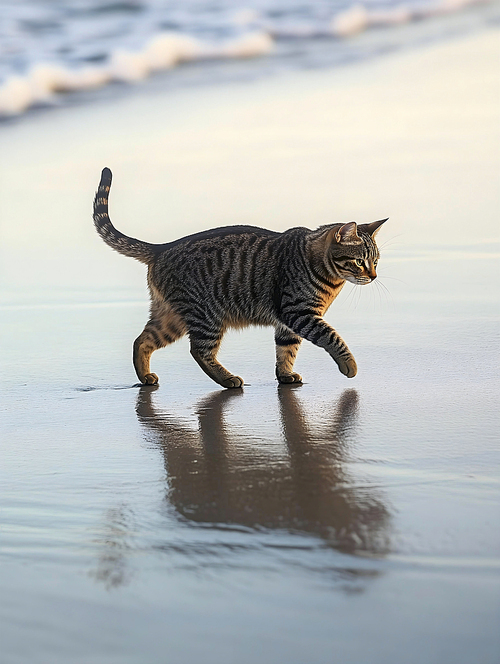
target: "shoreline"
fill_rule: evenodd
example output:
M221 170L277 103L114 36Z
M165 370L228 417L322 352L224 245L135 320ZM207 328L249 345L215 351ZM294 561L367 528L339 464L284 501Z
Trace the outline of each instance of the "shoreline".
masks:
M248 15L237 31L223 39L207 40L183 31L153 31L148 40L130 50L117 43L103 45L98 61L66 62L60 53L41 50L38 61L30 60L24 71L10 70L6 62L3 79L0 83L0 121L21 116L31 109L41 109L68 102L72 94L95 94L117 84L134 85L168 70L170 76L180 68L202 65L204 76L223 75L224 61L242 76L266 76L275 69L285 66L284 61L292 59L298 69L306 67L308 60L313 67L341 66L350 61L373 57L395 49L411 47L429 38L445 40L456 35L486 28L498 19L499 4L493 0L436 0L434 4L387 7L382 10L362 5L338 7L338 13L331 15L329 20L314 24L273 26L262 17ZM294 42L301 44L299 57Z

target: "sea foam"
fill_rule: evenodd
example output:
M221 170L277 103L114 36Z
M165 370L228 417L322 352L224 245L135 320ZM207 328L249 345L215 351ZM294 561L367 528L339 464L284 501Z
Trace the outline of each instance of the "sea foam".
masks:
M232 59L257 57L272 53L277 41L290 38L301 39L327 38L345 40L353 37L372 27L393 26L459 11L471 5L488 2L488 0L442 0L423 2L413 0L413 4L403 4L376 8L371 5L356 3L337 12L331 19L324 21L306 19L297 21L289 18L283 21L272 20L252 9L232 10L229 23L240 26L237 30L248 30L238 36L221 41L205 40L180 32L159 32L137 49L122 48L119 43L106 54L102 63L77 67L64 63L42 60L31 65L25 73L7 75L0 85L0 116L13 116L22 113L34 105L54 103L59 94L97 88L114 82L137 83L156 72L172 69L182 63L214 59ZM84 40L80 34L80 48Z
M167 70L181 63L195 60L231 58L247 58L267 54L272 50L274 43L270 35L263 32L253 32L217 45L202 42L188 35L169 33L158 34L148 42L142 50L132 51L117 49L113 51L107 63L100 66L90 66L78 69L71 69L61 65L46 63L36 65L24 76L10 76L0 88L0 115L15 115L23 112L35 104L50 103L56 93L97 88L113 81L133 83L144 79L156 71Z

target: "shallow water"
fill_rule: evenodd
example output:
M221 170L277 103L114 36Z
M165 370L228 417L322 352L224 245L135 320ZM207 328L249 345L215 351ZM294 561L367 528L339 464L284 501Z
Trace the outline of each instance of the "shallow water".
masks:
M429 302L426 291L440 263L420 256L421 286L365 317L371 306L349 307L347 296L329 316L351 343L361 374L349 383L322 351L304 344L297 363L307 382L302 386L277 386L273 378L273 344L270 330L250 330L228 336L221 355L225 363L247 379L243 391L218 390L196 367L183 341L155 355L154 366L161 378L160 388L137 388L127 356L130 342L146 317L146 305L13 307L2 310L2 347L9 347L9 358L3 358L2 391L7 399L2 418L2 645L5 661L154 662L190 662L201 656L206 662L303 661L440 662L496 661L498 654L499 566L498 504L499 498L497 319L489 296L466 298L454 303L442 287ZM467 261L477 278L491 280L495 267L494 258ZM404 279L407 262L396 273Z

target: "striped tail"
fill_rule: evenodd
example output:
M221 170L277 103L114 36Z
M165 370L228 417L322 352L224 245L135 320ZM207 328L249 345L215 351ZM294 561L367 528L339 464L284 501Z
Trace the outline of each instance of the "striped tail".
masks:
M94 208L93 217L96 230L105 243L118 252L124 255L134 258L143 263L149 264L155 259L157 245L144 242L124 235L113 226L108 215L108 197L112 179L112 174L109 168L104 168L102 172L100 183L94 199Z

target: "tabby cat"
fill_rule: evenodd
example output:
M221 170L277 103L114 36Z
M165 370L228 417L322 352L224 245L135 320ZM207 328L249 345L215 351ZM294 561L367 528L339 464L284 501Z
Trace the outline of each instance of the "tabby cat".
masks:
M232 374L217 361L216 357L225 329L255 324L275 327L276 361L276 377L280 383L301 383L302 377L292 370L302 338L328 351L344 376L355 377L357 370L355 359L340 336L322 317L347 281L356 284L368 284L375 279L379 252L373 236L387 219L359 225L354 222L321 226L316 230L299 227L280 233L253 226L229 226L201 232L164 244L152 244L128 237L114 228L108 215L108 197L112 177L111 170L104 168L94 202L94 222L98 233L107 244L120 253L134 258L148 265L148 283L151 296L150 318L133 347L133 362L139 380L145 384L158 384L158 376L150 371L150 357L154 351L175 341L187 333L190 339L191 354L206 374L224 388L240 388L244 379Z

